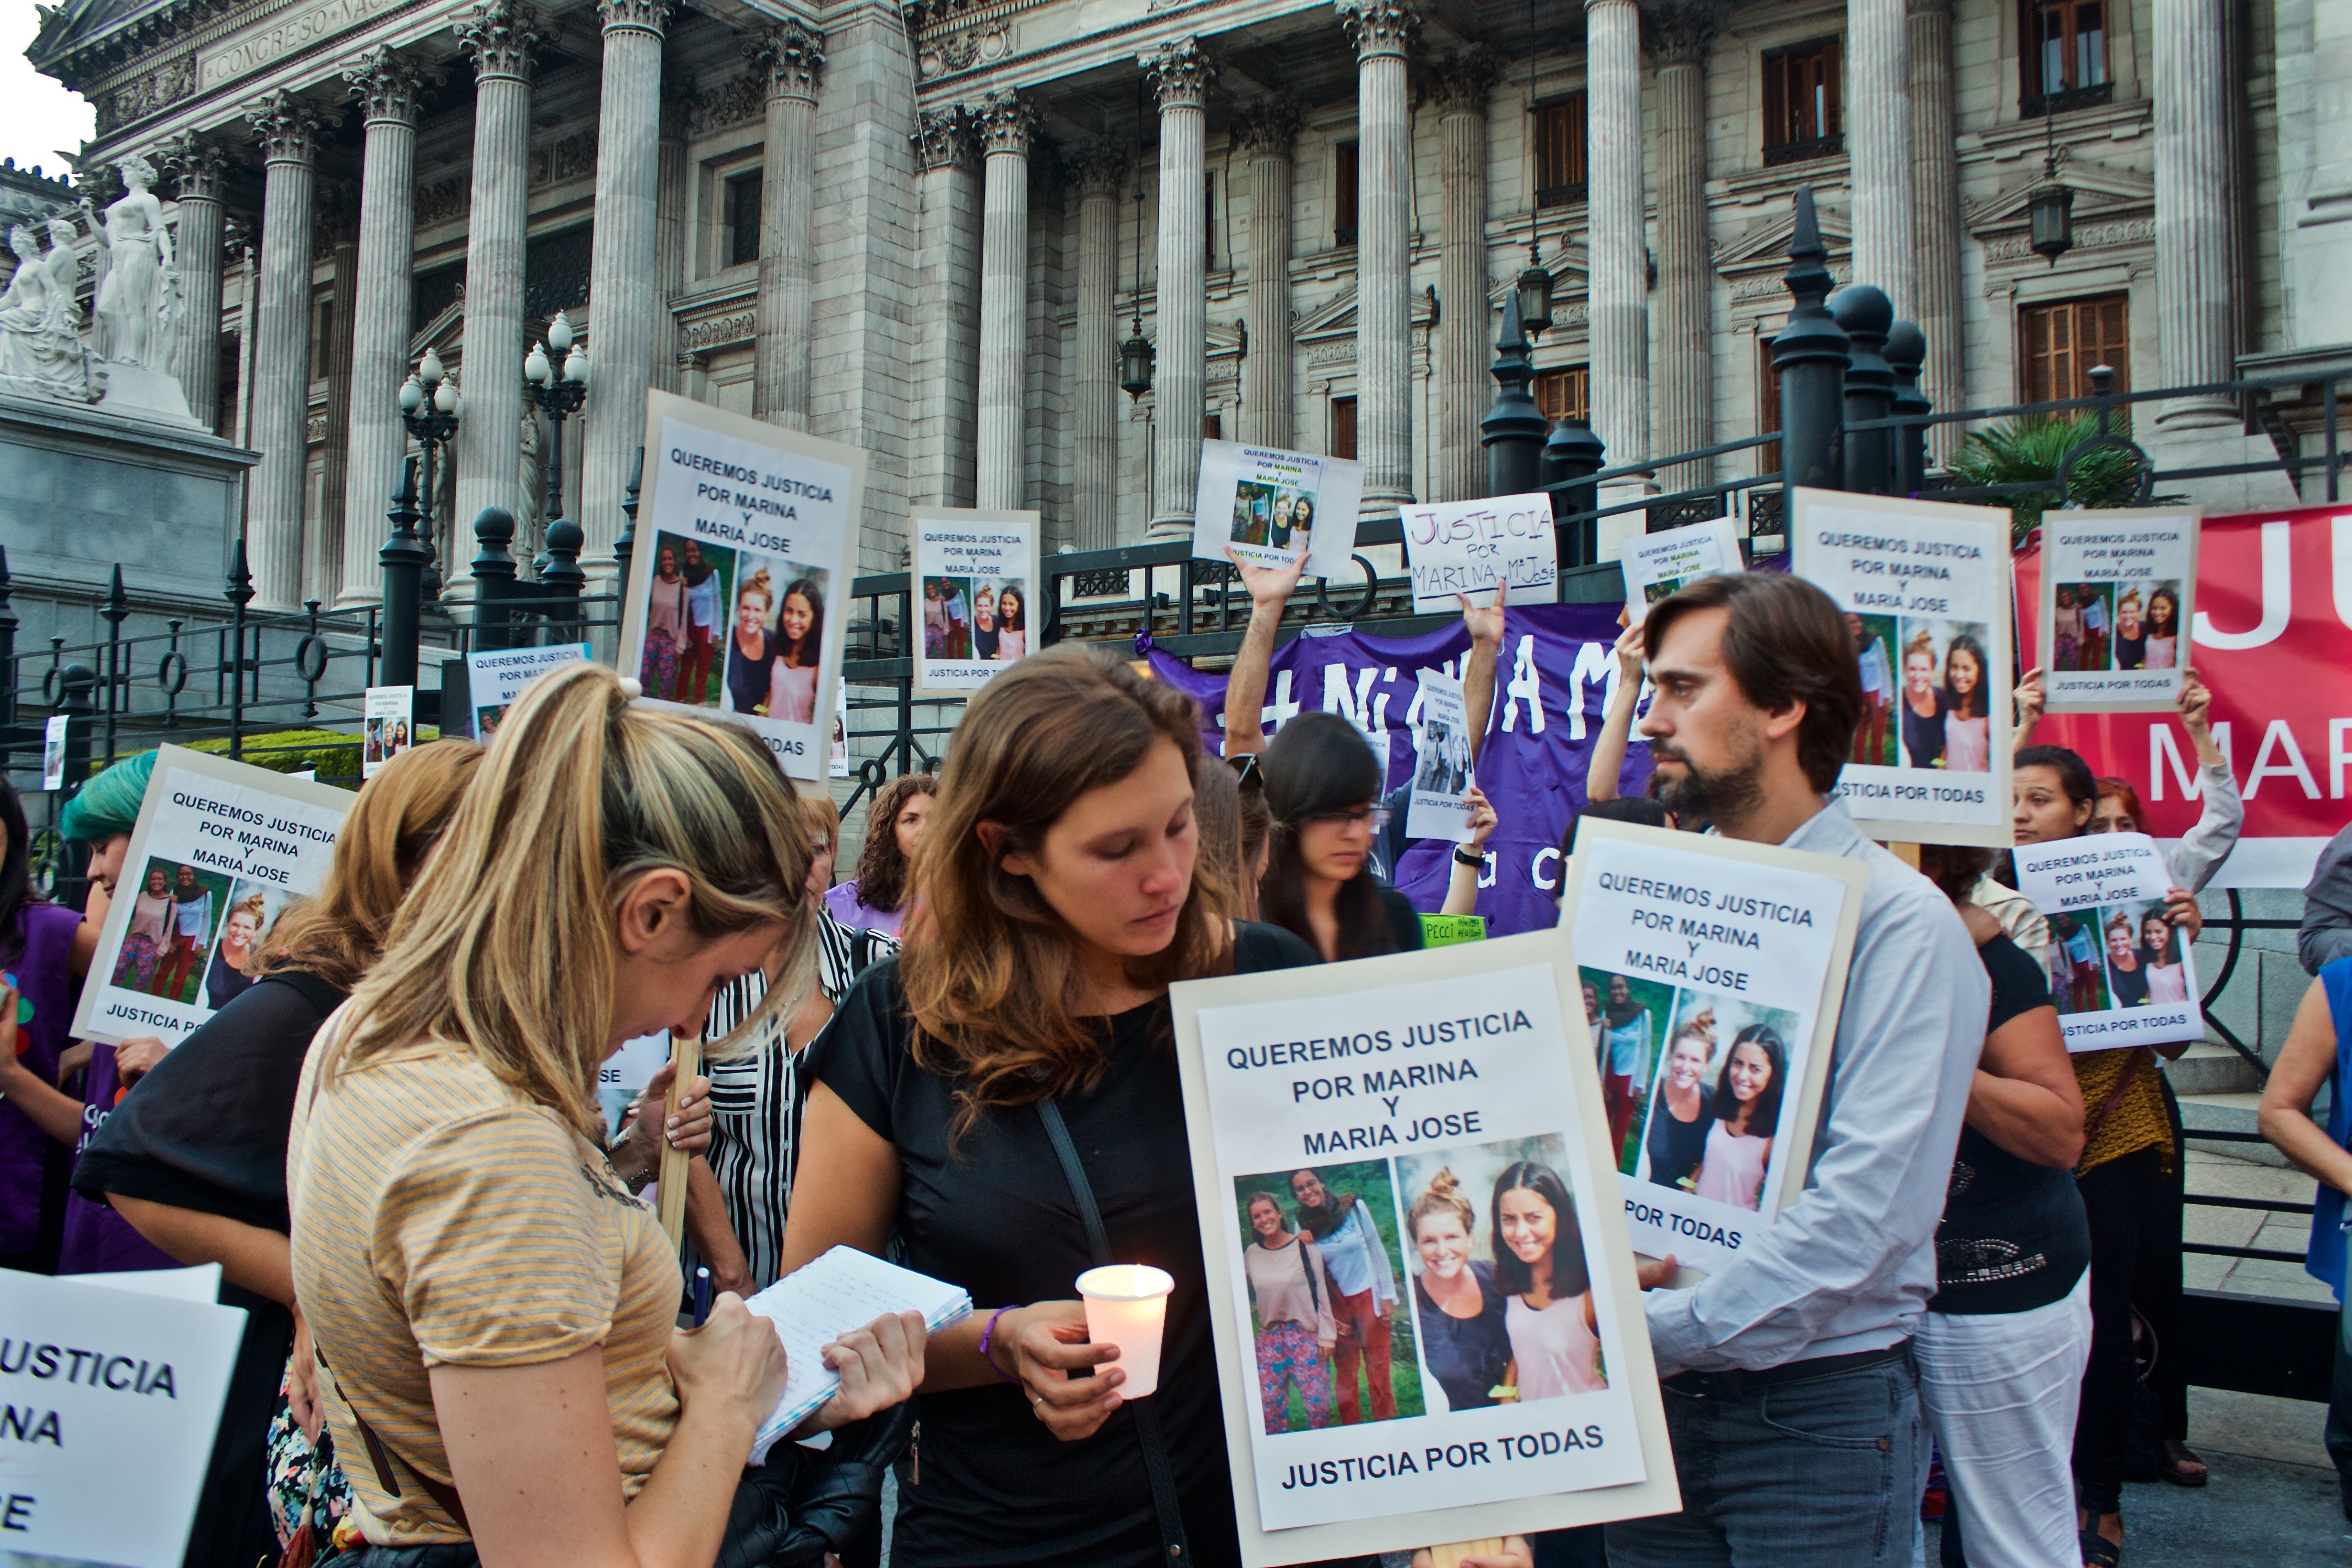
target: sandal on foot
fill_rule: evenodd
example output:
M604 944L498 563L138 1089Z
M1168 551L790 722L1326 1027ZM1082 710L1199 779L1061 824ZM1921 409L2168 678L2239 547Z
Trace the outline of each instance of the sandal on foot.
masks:
M2095 1530L2078 1530L2079 1543L2084 1568L2119 1568L2122 1549L2118 1543L2108 1541Z
M2208 1484L2210 1474L2205 1462L2179 1440L2167 1439L2160 1445L2158 1466L2160 1478L2170 1484L2189 1488L2201 1488Z

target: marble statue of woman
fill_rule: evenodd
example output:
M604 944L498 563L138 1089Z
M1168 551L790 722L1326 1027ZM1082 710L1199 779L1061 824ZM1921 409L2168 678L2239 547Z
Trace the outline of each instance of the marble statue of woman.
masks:
M85 350L75 327L74 273L67 271L61 283L53 253L43 257L35 230L20 224L10 231L9 243L18 260L15 273L0 300L0 390L87 402L90 395ZM68 237L65 256L71 262L70 226L65 226Z
M94 307L98 352L102 359L135 364L169 375L181 322L179 282L170 230L164 224L161 201L152 192L156 171L145 158L134 153L117 164L128 192L91 220L91 231L107 248L108 265Z

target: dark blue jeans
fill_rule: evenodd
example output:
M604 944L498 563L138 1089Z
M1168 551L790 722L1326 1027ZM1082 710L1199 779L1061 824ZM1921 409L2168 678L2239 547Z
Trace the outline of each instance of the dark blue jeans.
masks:
M1607 1525L1607 1552L1612 1568L1904 1568L1912 1563L1918 1501L1927 1476L1928 1441L1914 1370L1907 1359L1727 1397L1693 1397L1666 1387L1664 1406L1684 1506L1681 1513Z

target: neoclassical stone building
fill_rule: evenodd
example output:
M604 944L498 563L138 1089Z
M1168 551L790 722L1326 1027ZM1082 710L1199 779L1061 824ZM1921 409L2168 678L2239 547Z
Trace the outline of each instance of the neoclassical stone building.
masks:
M607 563L648 385L669 388L872 450L865 564L897 568L909 501L1042 509L1054 542L1090 549L1185 526L1203 433L1361 457L1367 509L1477 493L1495 306L1538 254L1558 302L1537 352L1547 412L1590 414L1613 460L1671 454L1778 427L1768 346L1787 306L1779 280L1795 185L1816 188L1838 273L1880 283L1928 335L1927 390L1941 406L2074 395L2101 361L2144 387L2352 360L2352 8L2333 0L72 0L47 10L32 58L100 106L85 180L131 150L169 168L191 322L180 374L191 405L261 456L247 493L247 535L262 605L366 601L401 453L398 386L428 347L457 373L465 399L440 514L465 521L492 503L534 519L551 434L523 396L525 354L558 308L584 328L594 381L563 442L569 509ZM2169 405L2142 437L2244 457L2296 440L2297 419L2211 398ZM2028 247L2029 198L2053 177L2073 191L2074 247L2052 264ZM1150 393L1120 390L1117 347L1138 329L1157 350ZM1710 478L1704 461L1664 472L1666 484Z

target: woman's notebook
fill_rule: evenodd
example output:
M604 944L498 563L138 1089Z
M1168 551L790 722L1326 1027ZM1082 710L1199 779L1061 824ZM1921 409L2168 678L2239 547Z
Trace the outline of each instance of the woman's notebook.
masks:
M839 1374L824 1363L823 1348L845 1333L865 1327L885 1314L912 1310L921 1314L931 1334L971 1313L972 1302L962 1289L885 1261L853 1247L839 1246L757 1294L745 1304L751 1312L774 1321L787 1354L787 1382L775 1410L757 1433L750 1463L761 1465L774 1444L820 1408L839 1387Z

